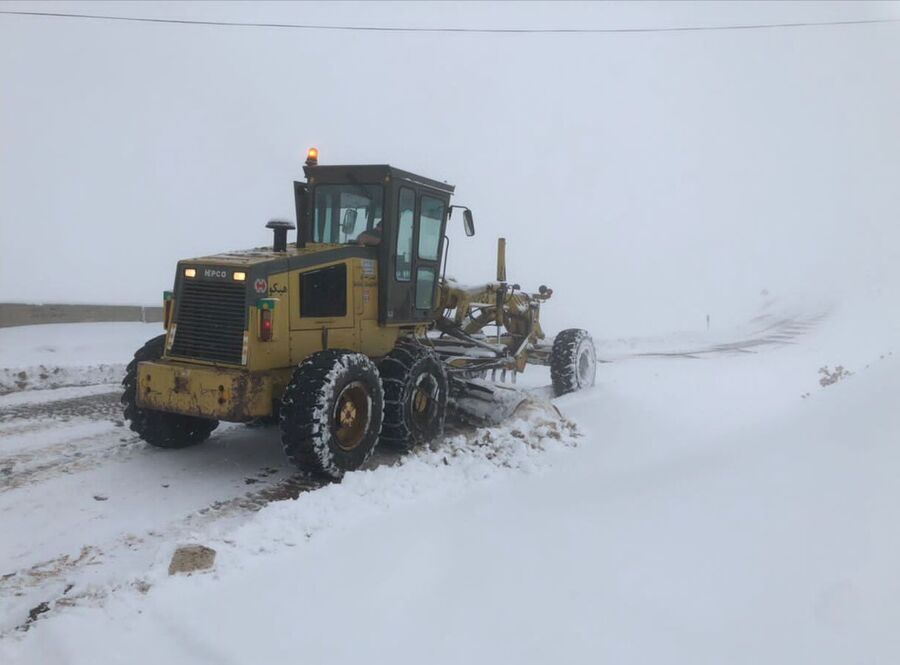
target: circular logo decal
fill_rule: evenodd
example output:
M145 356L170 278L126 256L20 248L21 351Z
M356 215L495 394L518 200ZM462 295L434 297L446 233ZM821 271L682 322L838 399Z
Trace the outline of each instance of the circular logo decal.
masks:
M260 278L255 281L254 286L256 293L261 294L266 294L268 285L266 279Z

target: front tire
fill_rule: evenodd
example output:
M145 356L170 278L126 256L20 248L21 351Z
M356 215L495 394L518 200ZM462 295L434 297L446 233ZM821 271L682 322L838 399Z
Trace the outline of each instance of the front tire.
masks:
M124 418L130 422L130 429L135 432L146 442L156 447L174 449L188 447L206 440L218 425L218 421L208 419L141 408L137 404L138 374L138 363L162 358L166 335L161 335L148 341L143 347L136 352L133 359L127 367L123 382L124 392L121 399L124 409Z
M385 414L380 439L385 445L407 452L420 445L429 441L442 433L446 416L448 393L448 380L442 363L432 349L404 339L381 361L380 370L385 396Z
M596 373L596 356L592 339L587 331L580 329L567 329L558 334L554 340L550 356L551 376L554 394L558 396L584 389L594 385Z
M326 350L312 355L299 365L284 393L280 411L280 426L284 451L290 461L304 471L339 479L348 471L356 470L368 459L377 443L383 419L384 397L378 370L366 355L343 350Z

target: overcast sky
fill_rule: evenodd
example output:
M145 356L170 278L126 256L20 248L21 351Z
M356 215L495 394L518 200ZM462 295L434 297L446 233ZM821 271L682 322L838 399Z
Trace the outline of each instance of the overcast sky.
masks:
M452 228L449 272L467 283L491 278L498 235L508 237L510 278L532 289L545 282L557 291L544 313L551 329L584 324L600 335L699 327L709 312L716 323L754 311L763 289L787 299L846 298L865 291L896 291L900 197L900 23L722 32L527 35L348 32L126 23L0 15L0 301L155 303L171 284L177 259L269 243L268 218L293 217L292 180L300 177L306 147L319 146L321 163L387 163L457 185L456 202L473 207L478 233L471 240ZM897 3L645 3L631 4L201 3L3 2L0 8L163 17L328 24L448 27L641 27L900 18Z

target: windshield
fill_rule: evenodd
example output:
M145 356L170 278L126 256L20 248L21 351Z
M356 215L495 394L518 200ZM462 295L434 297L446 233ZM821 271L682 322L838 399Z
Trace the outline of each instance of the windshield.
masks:
M342 184L338 185L320 185L315 188L314 213L312 241L316 243L355 243L364 241L360 236L369 232L380 234L383 215L383 188L379 185Z

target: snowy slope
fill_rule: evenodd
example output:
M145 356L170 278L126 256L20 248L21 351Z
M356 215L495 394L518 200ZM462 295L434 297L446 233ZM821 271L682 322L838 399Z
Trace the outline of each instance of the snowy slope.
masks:
M900 649L895 627L900 619L900 582L894 563L900 556L897 497L900 367L891 347L897 327L872 325L880 309L839 310L802 336L749 353L729 352L693 357L659 355L658 339L643 355L601 365L597 388L556 402L578 431L537 418L451 440L402 462L348 475L343 483L300 494L296 500L271 503L248 519L181 531L149 544L150 558L101 600L61 608L0 642L0 661L17 663L62 662L535 662L819 663L898 662ZM164 571L176 540L209 544L219 550L216 573L168 579ZM844 364L853 374L823 388L819 367ZM685 340L673 335L672 352Z

